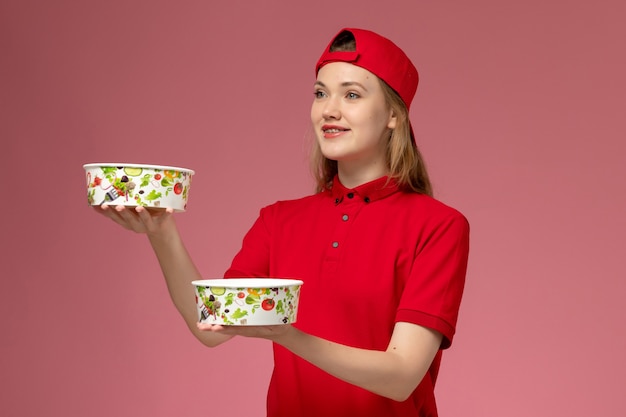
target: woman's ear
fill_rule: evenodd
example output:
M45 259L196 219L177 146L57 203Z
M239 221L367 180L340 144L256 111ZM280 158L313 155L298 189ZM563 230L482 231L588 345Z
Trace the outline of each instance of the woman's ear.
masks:
M396 128L397 122L397 117L396 113L393 108L391 109L390 110L390 114L387 127L392 130Z

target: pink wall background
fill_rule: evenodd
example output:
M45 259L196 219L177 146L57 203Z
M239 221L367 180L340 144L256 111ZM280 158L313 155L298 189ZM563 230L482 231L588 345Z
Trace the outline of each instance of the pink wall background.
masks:
M177 217L189 249L206 278L221 275L262 205L310 193L312 185L305 160L314 62L332 35L344 25L375 29L399 43L419 67L422 81L412 109L412 119L440 199L466 213L473 227L468 283L454 347L446 353L437 391L442 416L494 417L626 415L626 307L626 210L625 181L626 5L622 0L505 2L497 0L459 1L249 1L0 1L0 153L3 183L0 313L0 416L115 416L262 415L271 362L269 343L242 339L209 351L190 336L171 304L151 250L143 236L129 234L92 213L85 204L83 162L126 161L185 166L196 170L188 212Z

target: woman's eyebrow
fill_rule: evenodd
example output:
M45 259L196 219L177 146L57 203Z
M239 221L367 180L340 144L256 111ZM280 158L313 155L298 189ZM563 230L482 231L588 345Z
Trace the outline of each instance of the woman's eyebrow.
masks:
M350 87L355 86L359 87L364 90L367 91L366 87L360 83L355 81L347 81L340 84L341 87ZM327 87L324 83L320 81L316 81L314 85L319 86L325 88Z

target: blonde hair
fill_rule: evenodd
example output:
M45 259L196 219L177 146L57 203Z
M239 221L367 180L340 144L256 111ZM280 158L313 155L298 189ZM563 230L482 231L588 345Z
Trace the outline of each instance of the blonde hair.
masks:
M391 108L397 119L396 126L392 131L386 146L386 159L389 178L396 180L402 190L433 196L432 186L427 171L424 160L412 137L408 110L399 95L383 81L379 79L387 105ZM337 161L328 159L322 154L319 144L315 139L311 153L311 169L316 182L316 193L331 188L333 180L338 171Z

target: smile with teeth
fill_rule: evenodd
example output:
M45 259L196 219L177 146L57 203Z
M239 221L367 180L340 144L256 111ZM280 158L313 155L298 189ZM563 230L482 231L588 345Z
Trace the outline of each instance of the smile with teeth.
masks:
M322 128L322 132L327 135L336 134L344 132L349 131L349 129L338 126L323 126Z

